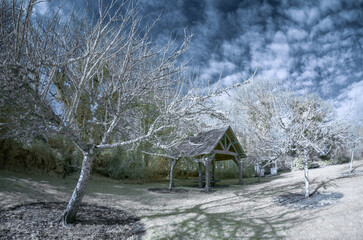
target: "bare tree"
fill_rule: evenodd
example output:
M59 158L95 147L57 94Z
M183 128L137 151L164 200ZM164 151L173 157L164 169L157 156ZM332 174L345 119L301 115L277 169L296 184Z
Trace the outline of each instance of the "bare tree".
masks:
M350 122L346 123L349 124L349 127L347 127L348 130L344 140L342 143L344 145L340 147L350 150L350 160L349 173L352 173L353 171L353 166L354 156L356 152L358 149L359 144L362 142L362 135L361 137L362 131L362 126L356 123L357 124L353 124Z
M304 165L305 193L305 197L310 197L309 184L309 172L308 168L311 155L314 153L325 155L331 151L335 146L342 146L348 141L349 131L349 124L347 124L345 119L338 118L333 108L326 103L320 98L314 95L299 96L295 96L288 90L284 89L275 82L256 81L238 92L235 97L231 115L234 120L236 126L237 132L246 138L247 150L256 165L260 165L262 159L268 162L275 161L280 157L295 153L303 159Z
M5 133L3 137L20 137L25 133L30 136L37 133L50 134L61 134L67 136L83 154L83 159L80 176L67 206L59 218L64 226L74 221L79 207L86 190L95 153L104 149L126 146L135 149L142 141L146 141L153 147L164 150L164 154L186 136L185 126L196 121L203 114L214 114L207 101L211 98L229 89L216 89L203 93L194 88L186 78L185 63L179 63L179 57L187 48L191 36L186 33L184 42L179 46L172 40L164 46L159 46L150 41L149 34L154 23L149 26L143 26L136 10L125 2L112 1L106 6L102 0L99 1L99 11L90 19L88 11L72 12L68 16L60 15L60 7L50 10L42 16L37 17L33 14L34 6L42 1L30 0L19 3L15 1L5 6L6 18L1 17L2 23L9 25L10 30L1 33L1 40L5 50L1 55L0 77L2 86L1 109L2 114L11 116L11 120L1 116L1 131ZM142 123L140 118L145 110L144 105L151 105L155 114L150 118L146 128L140 131Z
M254 164L259 170L263 169L267 164L276 163L278 158L286 154L288 145L286 133L282 127L283 122L287 117L286 113L288 108L288 103L291 93L281 88L281 85L275 81L266 81L259 79L255 79L254 82L243 88L239 88L232 97L232 105L228 115L232 122L237 134L245 139L247 150L251 164ZM256 175L260 176L260 172Z

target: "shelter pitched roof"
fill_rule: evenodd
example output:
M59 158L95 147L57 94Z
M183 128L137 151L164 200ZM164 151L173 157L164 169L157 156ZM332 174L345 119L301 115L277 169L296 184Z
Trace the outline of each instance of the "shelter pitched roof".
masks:
M199 158L209 154L212 154L217 148L218 150L221 140L222 142L226 135L227 137L233 146L231 146L232 152L241 157L245 157L245 154L234 133L230 126L221 128L215 129L200 133L195 136L189 137L187 139L177 146L175 153L176 156L181 157L188 157ZM230 156L226 156L222 157L219 153L220 157L215 160L223 160L230 159Z

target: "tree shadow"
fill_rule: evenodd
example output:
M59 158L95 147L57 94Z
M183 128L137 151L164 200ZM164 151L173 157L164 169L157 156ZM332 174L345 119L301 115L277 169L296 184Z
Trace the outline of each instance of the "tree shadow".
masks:
M96 205L92 204L88 204L82 203L77 214L76 220L74 224L78 224L79 223L83 225L128 225L136 223L140 221L140 218L122 210L113 208Z
M340 177L327 180L321 180L317 177L310 181L310 189L314 189L309 193L309 198L305 198L305 191L300 191L302 190L301 186L304 186L305 182L303 181L294 184L301 190L297 192L297 188L293 188L287 189L284 186L285 191L281 192L273 201L278 205L301 210L308 209L316 209L335 204L336 202L344 196L342 193L336 192L331 192L321 191L322 189L335 188L339 186L333 182L340 178Z
M174 188L170 190L169 188L148 188L147 190L150 192L158 193L163 194L171 194L186 193L189 191L185 189Z
M363 166L363 164L359 164L361 165L357 165L352 167L352 171L350 173L348 170L348 173L353 174L357 172L362 172L363 170L361 170L357 171L357 169Z
M326 181L321 181L310 194L309 197L313 196L315 194L322 188L325 190L329 187L338 187L336 186L338 185L333 182L337 180L335 179L330 179ZM312 184L317 182L317 178L314 178L311 182Z
M225 179L219 180L215 183L210 185L212 186L211 187L212 191L216 191L220 189L228 188L232 186L242 186L240 187L251 185L256 185L274 181L274 180L284 178L284 176L282 175L274 175L276 176L261 177L261 181L259 183L257 177L245 178L243 180L243 184L239 184L237 179ZM199 188L201 189L205 187L205 181L203 181L202 188L199 187L197 178L190 179L188 183L183 182L180 186L182 187L193 188Z
M359 164L354 166L353 164L353 170L357 169L358 168L363 166L363 164Z
M301 221L307 221L310 217L306 212L296 214L296 209L280 208L271 201L263 202L256 202L256 198L272 197L286 190L294 190L299 187L300 184L292 184L285 186L286 188L277 187L269 188L261 192L255 192L251 190L247 192L236 192L233 196L229 195L228 197L208 201L195 205L183 206L172 211L163 211L152 215L144 216L151 220L156 219L173 219L168 225L168 229L173 229L164 232L163 238L170 239L273 239L279 239L284 237L283 232Z
M69 224L70 229L65 230L61 225L55 224L54 219L61 214L67 205L67 202L37 202L33 203L19 205L0 211L0 225L4 226L0 237L4 235L5 239L11 238L22 239L28 239L31 232L32 238L39 239L82 239L86 238L99 239L124 239L124 236L131 237L134 239L141 239L145 232L145 227L138 217L131 214L125 211L118 209L101 206L93 204L81 204L74 223Z
M168 212L161 213L150 216L148 218L164 218L172 217L173 221L169 224L173 231L167 231L166 236L167 239L238 239L276 239L285 238L284 233L289 229L302 222L308 221L313 218L310 211L304 211L304 209L315 209L333 204L338 200L343 197L343 194L334 192L330 193L320 192L323 190L338 186L335 182L338 178L326 180L321 180L317 177L310 181L312 191L310 195L314 195L314 199L309 199L318 207L310 208L291 208L280 205L273 201L274 198L286 193L301 194L304 190L304 181L295 182L290 184L285 184L267 185L261 184L261 188L257 189L248 187L251 184L243 185L241 189L231 188L235 197L220 198L195 205L184 206ZM225 212L224 209L229 203L233 210L226 208ZM212 188L217 192L218 188ZM275 177L270 180L279 179Z

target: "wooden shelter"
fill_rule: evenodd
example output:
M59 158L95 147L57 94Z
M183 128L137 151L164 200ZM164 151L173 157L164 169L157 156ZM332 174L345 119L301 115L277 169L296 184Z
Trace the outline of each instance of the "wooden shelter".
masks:
M238 165L239 173L239 184L243 184L242 177L242 158L245 158L246 156L233 131L230 126L222 128L210 130L210 131L200 133L195 136L190 137L178 145L175 155L177 159L184 158L193 158L199 165L199 186L202 187L202 163L205 168L205 191L210 192L211 175L210 177L210 169L212 166L212 182L215 182L215 161L233 160ZM175 164L171 167L171 177L173 177L173 171Z

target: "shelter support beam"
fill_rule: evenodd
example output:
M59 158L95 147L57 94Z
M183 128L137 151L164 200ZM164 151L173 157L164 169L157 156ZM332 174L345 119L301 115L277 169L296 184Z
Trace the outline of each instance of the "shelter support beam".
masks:
M215 186L216 180L216 170L215 172L216 168L216 163L215 159L213 159L212 164L212 186Z
M242 185L243 184L242 171L242 160L238 155L237 159L238 165L239 175L239 179L238 184Z
M223 154L233 156L238 156L238 153L233 152L224 150L213 150L213 153L216 154Z
M199 167L198 170L198 176L199 182L198 180L199 186L199 188L202 188L203 187L202 182L203 181L202 176L202 163L200 162L198 162Z
M208 159L207 159L204 164L205 166L205 181L206 179L205 188L205 192L208 193L210 192L210 169L211 161Z

